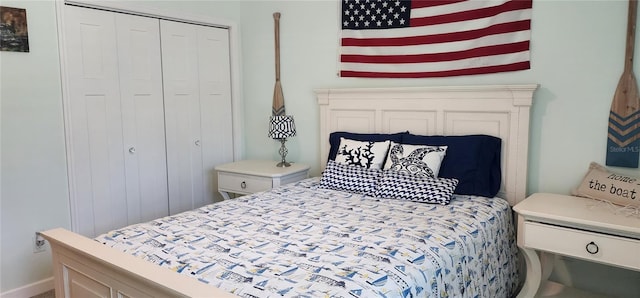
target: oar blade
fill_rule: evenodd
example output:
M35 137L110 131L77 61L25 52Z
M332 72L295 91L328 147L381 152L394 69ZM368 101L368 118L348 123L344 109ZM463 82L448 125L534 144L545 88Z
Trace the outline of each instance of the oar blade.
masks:
M606 165L611 166L638 168L639 164L640 150L640 97L635 76L631 70L623 73L617 86L611 106L609 118L607 148Z
M277 80L275 84L273 97L272 110L272 115L275 116L281 116L285 115L285 112L284 97L281 84L279 80Z

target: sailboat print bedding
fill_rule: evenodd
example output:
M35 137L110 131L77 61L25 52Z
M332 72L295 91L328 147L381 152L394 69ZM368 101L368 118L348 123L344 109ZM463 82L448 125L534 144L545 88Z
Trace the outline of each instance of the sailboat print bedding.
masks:
M112 231L94 238L99 242L244 297L510 297L518 287L517 251L510 205L503 199L455 195L448 205L418 203L404 200L384 199L319 187L319 178L310 178L268 191L208 205L201 208Z

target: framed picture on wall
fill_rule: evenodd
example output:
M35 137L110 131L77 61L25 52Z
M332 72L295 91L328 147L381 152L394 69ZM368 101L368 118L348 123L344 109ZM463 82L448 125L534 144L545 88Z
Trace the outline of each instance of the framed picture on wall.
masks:
M25 52L29 52L29 46L27 24L27 18L25 9L0 6L0 50L4 51Z

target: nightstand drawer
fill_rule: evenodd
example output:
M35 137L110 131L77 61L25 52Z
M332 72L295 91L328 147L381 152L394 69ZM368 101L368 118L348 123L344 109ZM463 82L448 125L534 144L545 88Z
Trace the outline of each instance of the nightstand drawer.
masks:
M640 247L640 240L597 233L534 222L525 221L523 233L524 235L524 245L529 248L545 251L612 265L623 267L635 270L640 270L640 255L637 248ZM588 245L591 252L586 249Z
M246 175L242 175L230 173L225 173L221 172L218 176L218 186L220 190L241 194L249 194L262 191L268 190L272 188L272 179L268 177L262 177Z

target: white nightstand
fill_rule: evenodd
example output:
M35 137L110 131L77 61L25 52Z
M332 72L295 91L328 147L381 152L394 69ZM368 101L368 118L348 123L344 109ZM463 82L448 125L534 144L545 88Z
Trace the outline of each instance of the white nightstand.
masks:
M277 161L251 160L244 160L236 162L220 165L214 168L218 171L218 190L225 200L230 199L229 193L244 194L249 194L270 189L307 178L310 166L293 162L290 167L276 167Z
M567 256L594 262L640 271L640 219L636 217L630 217L615 214L606 206L593 206L599 203L594 200L579 197L544 193L535 193L512 208L518 213L518 222L517 243L524 255L527 267L526 280L523 288L517 297L533 298L540 287L541 282L546 280L551 272L552 258L544 258L546 262L542 266L537 251Z

